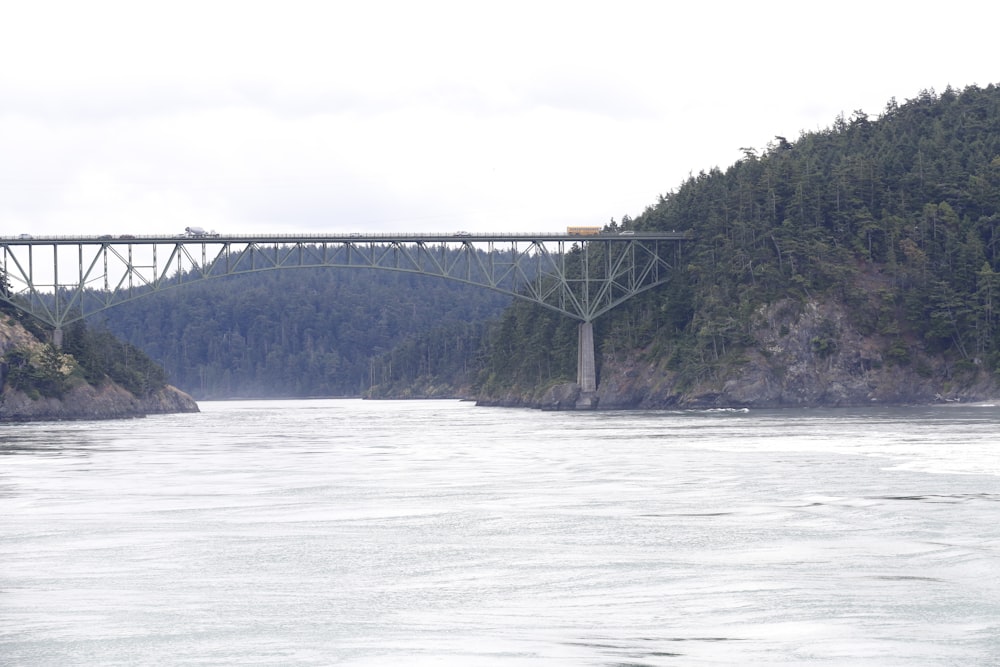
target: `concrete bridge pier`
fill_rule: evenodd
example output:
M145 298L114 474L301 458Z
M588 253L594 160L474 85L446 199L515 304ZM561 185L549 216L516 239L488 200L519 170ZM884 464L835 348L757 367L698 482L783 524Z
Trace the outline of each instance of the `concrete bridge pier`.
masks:
M593 333L593 326L591 321L584 321L579 324L578 333L578 377L577 382L580 388L580 394L577 400L576 409L594 409L597 405L597 398L596 393L597 387L595 353Z

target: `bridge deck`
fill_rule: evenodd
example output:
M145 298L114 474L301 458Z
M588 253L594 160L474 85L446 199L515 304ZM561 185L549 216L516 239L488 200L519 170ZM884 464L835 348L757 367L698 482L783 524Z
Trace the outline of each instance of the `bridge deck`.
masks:
M66 324L133 299L200 280L268 270L300 268L363 268L411 272L469 283L531 301L582 321L589 321L636 294L666 281L677 262L680 245L691 237L683 232L628 232L619 233L451 233L248 234L242 235L191 234L173 235L30 236L0 237L0 271L5 280L0 299L59 329Z
M201 242L212 243L311 243L380 242L442 242L563 241L685 240L691 237L687 232L653 232L637 231L629 232L590 234L542 233L389 233L362 233L312 234L291 233L283 234L253 234L225 235L212 233L201 235L36 235L0 236L0 244L11 245L152 244Z

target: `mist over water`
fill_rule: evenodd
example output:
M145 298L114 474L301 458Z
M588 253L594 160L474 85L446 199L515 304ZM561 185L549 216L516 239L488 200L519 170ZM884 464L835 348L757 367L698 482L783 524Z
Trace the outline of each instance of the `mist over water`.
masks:
M202 413L122 421L0 425L0 665L246 664L347 665L990 665L1000 661L1000 407L955 405L918 409L565 413L483 408L452 401L319 401L201 402Z

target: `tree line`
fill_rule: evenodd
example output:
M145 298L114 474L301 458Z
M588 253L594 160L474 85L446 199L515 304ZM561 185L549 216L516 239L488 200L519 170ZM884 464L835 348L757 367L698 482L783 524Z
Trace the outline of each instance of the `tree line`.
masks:
M8 323L15 323L23 327L39 341L39 345L10 347L0 359L2 383L35 398L43 397L62 398L70 389L82 383L98 386L110 380L139 397L147 396L163 388L167 381L166 371L142 350L136 346L118 339L107 328L88 326L83 320L72 323L64 333L62 346L58 348L48 341L52 335L40 322L9 303L3 302L0 306L0 316ZM4 275L0 280L5 295L9 296L9 289Z
M288 269L211 279L155 294L105 311L106 328L143 350L164 367L171 382L198 398L342 396L378 394L421 378L424 385L461 385L459 374L477 368L482 322L500 314L511 299L486 289L422 275L367 269Z

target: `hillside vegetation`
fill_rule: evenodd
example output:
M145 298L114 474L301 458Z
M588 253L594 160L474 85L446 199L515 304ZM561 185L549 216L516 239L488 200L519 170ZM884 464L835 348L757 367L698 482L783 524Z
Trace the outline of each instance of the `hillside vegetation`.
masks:
M992 85L936 93L928 90L902 104L891 100L876 119L859 110L823 131L804 133L794 140L778 136L765 149L743 148L744 157L728 168L697 173L634 219L621 220L622 226L644 230L690 230L694 237L671 284L630 301L597 322L601 382L611 393L602 398L622 405L858 403L864 400L914 400L948 394L974 396L991 391L1000 363L1000 274L1000 89ZM574 379L575 338L569 335L569 323L519 304L506 312L491 341L479 392L488 401L511 395L529 399L545 386ZM549 347L535 345L542 331L552 331ZM833 382L848 385L831 393L816 385ZM914 393L892 383L912 383L916 379L922 388ZM739 390L753 385L756 394Z
M690 231L692 237L669 283L641 295L595 321L601 407L658 407L672 405L826 405L968 399L994 394L1000 362L1000 237L1000 89L991 85L937 93L928 90L901 104L892 99L876 117L860 111L834 119L830 128L790 138L777 136L766 147L746 148L736 164L694 174L639 215L609 222L609 230ZM475 394L483 403L546 405L545 391L576 379L576 323L537 306L440 279L347 269L279 272L208 281L108 311L107 326L164 365L172 382L200 397L345 395L408 396Z
M198 398L257 398L377 395L465 396L482 362L478 358L486 321L499 315L511 299L491 291L433 277L368 269L290 269L213 279L166 291L105 311L108 329L142 349L165 368L171 382Z
M198 407L189 396L166 384L164 371L140 350L115 338L105 330L91 328L77 322L66 332L63 348L57 348L46 341L50 335L35 320L7 303L0 306L0 421L25 421L71 419L99 419L137 417L155 413L198 412Z

